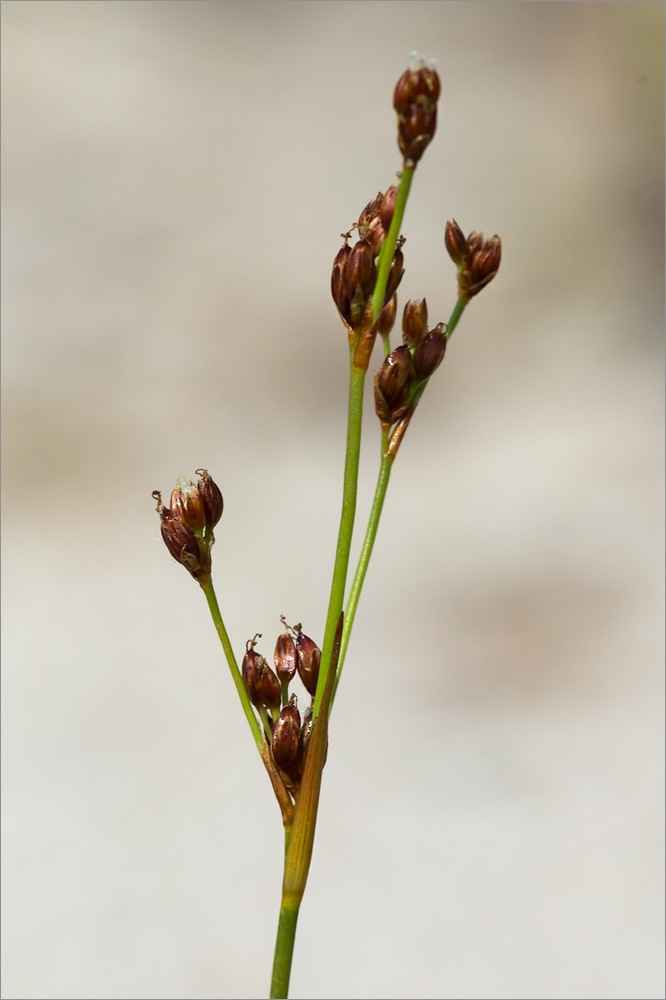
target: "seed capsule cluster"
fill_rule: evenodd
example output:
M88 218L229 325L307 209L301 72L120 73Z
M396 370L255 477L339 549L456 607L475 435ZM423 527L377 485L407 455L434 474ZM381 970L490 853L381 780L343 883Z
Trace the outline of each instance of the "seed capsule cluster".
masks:
M448 253L458 268L458 284L459 296L465 303L481 291L495 276L499 268L501 260L501 238L496 235L485 241L481 233L473 232L466 238L456 221L452 220L447 223L445 234L445 243Z
M214 542L213 529L220 519L223 511L223 498L219 488L205 469L199 469L195 471L200 478L196 484L184 477L179 477L171 495L169 508L163 504L160 491L153 491L153 497L157 502L157 509L161 522L161 533L166 546L173 558L184 566L201 585L210 579L211 565L210 550Z
M302 719L296 694L289 695L289 686L297 673L313 702L315 694L322 652L315 642L303 632L300 624L290 627L282 618L285 630L277 639L274 656L275 671L255 648L259 634L248 640L242 666L242 677L252 703L258 710L275 763L282 773L288 788L293 794L297 793L305 764L305 759L311 728L311 705L306 709Z

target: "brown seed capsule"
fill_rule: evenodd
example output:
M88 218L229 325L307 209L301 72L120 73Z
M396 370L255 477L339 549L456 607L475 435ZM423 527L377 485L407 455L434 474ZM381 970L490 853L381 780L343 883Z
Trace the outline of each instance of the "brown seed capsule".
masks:
M383 308L377 320L377 332L384 336L390 333L394 325L397 308L397 296L393 295Z
M267 708L273 710L279 708L281 701L281 689L279 681L277 677L264 658L261 656L261 661L258 667L255 685L256 693L261 703Z
M196 472L200 477L197 484L197 488L204 506L206 527L209 531L216 526L222 516L224 504L222 495L220 490L206 469L197 469Z
M262 637L258 633L254 638L246 643L246 652L243 659L242 666L242 677L251 702L258 707L263 703L257 691L257 683L260 673L261 663L266 661L254 648L256 639Z
M420 299L410 300L406 303L403 314L402 327L404 344L410 347L414 347L421 339L427 330L427 304L425 299Z
M411 53L409 66L397 82L394 93L394 108L398 114L404 114L410 105L420 100L428 104L436 104L440 94L440 81L432 63L427 61L416 53Z
M395 418L394 414L404 401L409 389L412 372L412 359L410 351L405 345L401 345L392 352L385 360L377 373L375 381L376 388L386 406L391 423ZM378 412L378 416L382 422L388 422L385 416Z
M361 319L367 298L369 298L373 292L376 279L376 271L372 247L367 241L359 240L352 249L352 251L345 264L345 278L346 288L350 303L350 313L353 324L357 324Z
M311 735L313 721L312 718L312 709L309 705L304 714L300 735L299 747L298 768L297 772L299 781L302 777L304 771L307 752Z
M392 185L385 194L382 201L380 212L380 218L382 226L386 234L388 234L393 217L398 190L397 185Z
M447 222L445 230L445 244L448 252L451 258L458 267L462 267L466 263L468 250L467 241L462 231L456 221L452 220Z
M321 651L314 641L299 630L295 640L298 654L298 669L299 675L306 689L311 696L315 695L321 657Z
M271 748L275 762L280 769L290 771L296 764L299 759L301 726L300 714L295 703L295 695L291 701L280 713L275 723L271 743Z
M353 250L345 243L336 256L333 266L331 281L331 290L333 299L343 319L349 324L350 319L350 301L346 282L344 277L346 263Z
M433 374L443 359L447 344L444 324L439 324L436 328L425 335L419 343L416 349L413 362L415 376L420 380L428 378Z
M298 657L295 643L293 638L287 631L279 636L276 645L274 657L274 661L277 675L281 682L288 684L294 676L297 669Z

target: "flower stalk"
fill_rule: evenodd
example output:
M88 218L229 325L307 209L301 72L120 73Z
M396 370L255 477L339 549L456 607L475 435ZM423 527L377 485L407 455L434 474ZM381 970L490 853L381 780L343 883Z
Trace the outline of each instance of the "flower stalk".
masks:
M471 300L493 280L501 261L501 241L496 235L486 240L477 231L465 236L455 220L446 224L444 244L457 269L457 300L448 322L429 327L426 298L407 301L402 315L402 343L392 348L391 337L398 310L397 293L404 271L402 224L416 169L436 130L440 80L431 62L414 55L396 85L393 97L402 167L398 183L369 201L349 231L333 262L330 291L347 334L349 358L347 429L340 521L322 647L305 634L301 624L289 625L281 615L284 630L277 638L272 668L257 647L261 633L247 640L240 670L218 603L212 579L213 530L221 518L224 506L221 492L206 470L197 470L197 483L180 477L166 506L155 490L163 541L172 557L188 571L202 589L256 747L264 765L282 815L285 851L281 901L269 997L287 998L300 907L306 887L314 843L323 773L328 750L329 720L376 537L395 459L426 387L446 356L447 343ZM380 462L376 487L357 567L347 595L350 552L355 525L366 378L378 335L383 343L383 358L374 376L374 398L380 433ZM297 678L305 694L292 693L291 686ZM349 246L354 229L359 239Z

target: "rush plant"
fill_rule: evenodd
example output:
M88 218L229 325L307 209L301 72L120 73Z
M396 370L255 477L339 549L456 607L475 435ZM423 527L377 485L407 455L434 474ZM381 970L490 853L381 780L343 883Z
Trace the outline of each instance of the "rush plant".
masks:
M347 335L349 354L349 388L342 510L322 648L298 624L288 625L282 617L283 630L277 638L272 667L257 648L259 634L246 640L240 668L219 608L212 580L213 531L224 511L221 491L206 470L197 470L197 483L179 477L167 507L155 490L163 540L172 556L187 569L203 591L253 738L281 811L285 841L284 871L270 998L287 998L299 909L306 885L314 841L322 776L328 749L329 722L348 647L363 584L375 540L393 464L425 390L445 356L448 342L469 302L494 278L501 261L501 242L498 235L486 240L477 231L466 236L454 220L445 224L445 246L457 269L457 299L448 321L430 326L425 298L407 301L402 312L400 344L392 346L391 337L398 311L397 291L404 273L403 238L400 233L411 185L420 160L435 134L440 81L432 63L414 54L395 87L393 103L397 116L398 144L404 161L396 183L369 202L346 234L333 262L331 293ZM374 376L374 401L379 424L379 472L359 560L350 587L347 578L355 518L365 382L377 340L384 354ZM297 674L306 694L289 693Z

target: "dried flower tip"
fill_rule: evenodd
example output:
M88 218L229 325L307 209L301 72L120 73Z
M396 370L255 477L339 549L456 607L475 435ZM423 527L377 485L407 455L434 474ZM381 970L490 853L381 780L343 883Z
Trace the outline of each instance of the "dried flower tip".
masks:
M299 630L296 639L296 645L298 656L298 669L299 675L308 693L314 697L316 690L321 658L321 651L314 641Z
M428 378L433 374L443 359L447 344L445 325L440 323L435 329L427 333L418 344L414 356L414 368L415 376L420 380Z
M380 215L381 207L384 196L380 191L376 198L365 207L358 220L358 231L361 238L369 243L372 247L374 256L377 256L380 250L385 237L385 232Z
M290 702L280 713L275 723L271 743L271 748L275 762L280 769L290 771L297 763L300 750L300 739L301 725L300 714L296 705Z
M378 371L375 380L375 403L377 414L382 423L393 423L397 418L397 414L409 391L412 373L412 358L409 350L406 346L402 345L389 354Z
M411 348L417 345L427 330L427 307L426 298L421 299L409 300L406 304L403 313L402 327L404 344Z
M177 480L176 485L171 493L170 508L172 516L180 520L186 527L195 532L201 533L206 523L206 514L202 498L198 489L191 480L181 476Z
M281 682L288 684L296 673L298 661L298 656L295 643L291 634L285 632L278 637L275 649L274 659L277 675Z

